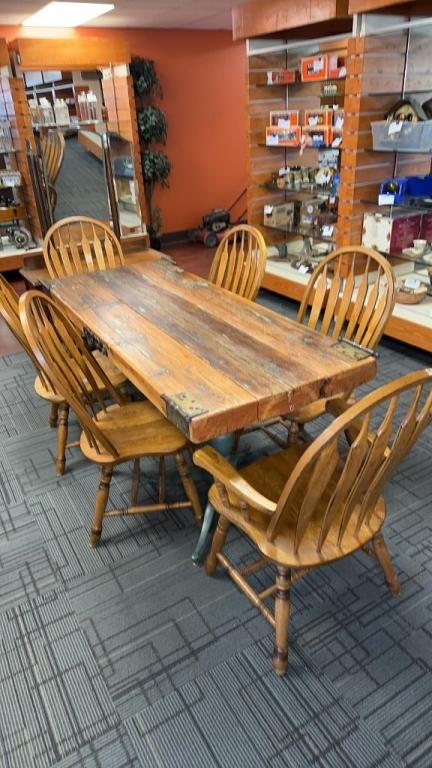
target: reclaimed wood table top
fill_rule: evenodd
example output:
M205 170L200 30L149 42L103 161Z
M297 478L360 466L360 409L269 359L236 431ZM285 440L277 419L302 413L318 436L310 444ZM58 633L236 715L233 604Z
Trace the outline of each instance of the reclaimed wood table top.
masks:
M375 375L376 361L372 353L322 335L259 305L236 296L161 259L107 271L69 277L51 282L51 293L80 328L91 333L107 352L113 361L150 400L194 442L201 442L252 424L256 421L287 414L318 399L346 394Z

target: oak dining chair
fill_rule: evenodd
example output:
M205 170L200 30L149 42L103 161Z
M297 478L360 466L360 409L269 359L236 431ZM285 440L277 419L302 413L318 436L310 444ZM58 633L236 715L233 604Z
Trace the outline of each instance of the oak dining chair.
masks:
M71 216L63 219L55 223L46 233L43 244L43 253L45 264L51 278L60 278L87 272L102 271L124 265L124 256L120 242L114 233L108 225L94 218L81 216Z
M66 448L75 447L76 442L68 443L69 409L68 404L56 388L49 376L42 368L38 360L37 355L30 345L23 329L19 313L19 297L12 287L2 275L0 275L0 313L9 328L23 348L35 367L37 374L34 384L36 393L51 404L49 423L52 428L57 428L57 446L55 464L57 475L63 475L66 467ZM92 353L97 357L112 385L117 388L123 387L126 382L126 378L109 360L102 356L98 350ZM103 386L102 381L99 386Z
M311 443L293 445L276 454L263 457L238 471L211 446L198 449L194 455L194 462L214 477L208 498L220 516L205 566L206 574L211 575L218 564L222 566L275 630L273 664L276 674L283 675L287 668L291 586L311 570L341 559L361 549L376 559L381 566L391 592L398 596L401 588L381 531L387 514L383 490L389 478L431 420L432 412L432 370L422 370L402 377L370 393L337 418ZM230 524L241 530L259 550L259 559L239 570L222 552ZM270 564L275 567L276 582L257 594L245 577ZM353 438L349 446L339 437L348 430ZM274 596L274 610L265 602Z
M48 192L52 210L54 211L57 201L57 192L55 186L57 178L60 172L64 157L65 145L65 140L63 134L59 131L49 131L46 135L42 137L40 142L42 154L48 186Z
M114 388L99 363L89 351L79 333L52 299L37 291L31 291L21 297L19 308L24 331L31 346L37 353L39 364L74 411L81 425L80 449L86 458L99 465L101 470L99 487L97 491L90 540L91 547L97 546L101 536L103 519L109 517L192 507L197 526L201 527L202 511L198 495L184 456L188 448L188 441L180 431L174 426L148 401L126 402L120 392ZM106 510L114 466L133 460L133 477L131 506L122 509ZM139 474L139 460L143 457L159 457L159 502L137 506ZM165 498L164 475L164 460L173 455L187 499L168 503ZM103 388L98 384L103 381Z
M395 279L393 271L387 259L376 251L360 246L347 246L336 250L323 259L313 272L306 287L297 315L296 320L307 327L335 339L341 338L374 351L380 342L387 323L392 313L395 301ZM326 399L322 398L287 416L276 420L288 430L288 442L293 443L297 441L301 428L329 410ZM263 430L279 444L278 438L268 429L271 424L263 424ZM343 407L343 400L338 400L338 413ZM352 402L348 394L344 404Z
M260 231L254 227L247 225L239 225L230 229L221 240L214 256L209 275L209 281L247 299L254 300L260 288L264 274L267 256L267 251L265 241Z

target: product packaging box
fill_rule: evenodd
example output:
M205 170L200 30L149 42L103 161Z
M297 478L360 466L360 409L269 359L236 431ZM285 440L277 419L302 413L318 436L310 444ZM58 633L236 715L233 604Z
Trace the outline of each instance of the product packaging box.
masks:
M327 108L318 109L314 110L305 110L305 118L304 122L306 127L328 127L332 125L333 117L333 110L327 107Z
M307 57L301 59L301 77L302 81L320 81L328 78L328 55L320 55L318 56Z
M300 79L300 74L298 70L274 70L270 71L267 71L267 85L288 84L296 82Z
M264 225L269 227L290 229L293 227L294 219L294 202L289 202L279 205L264 205L264 214L263 221Z
M329 79L338 79L342 78L346 76L346 60L344 56L340 56L337 54L330 54L328 58L328 75Z
M403 249L413 246L413 240L419 238L422 217L420 213L407 213L405 210L400 212L394 212L392 216L380 213L365 213L363 220L363 228L362 245L379 251L388 254L396 254L401 253Z
M299 110L279 110L277 111L270 111L270 126L274 127L280 127L284 128L297 127L299 124Z
M270 126L266 128L266 146L299 146L301 138L301 128L299 127L286 128Z
M305 146L316 147L321 147L330 146L331 140L331 127L314 128L308 127L302 127L302 142Z

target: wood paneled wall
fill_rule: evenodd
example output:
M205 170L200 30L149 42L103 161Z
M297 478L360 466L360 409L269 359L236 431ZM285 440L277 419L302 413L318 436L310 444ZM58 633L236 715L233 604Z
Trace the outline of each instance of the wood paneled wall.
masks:
M401 31L390 35L362 37L349 40L348 74L346 83L344 148L339 199L338 246L361 243L363 214L377 209L372 203L377 201L380 183L388 177L430 173L430 157L423 155L372 151L371 122L383 120L387 112L397 101L402 91L403 85L407 32ZM416 36L411 39L406 80L405 92L428 88L432 81L432 70L429 64L427 51L431 38ZM422 100L428 98L428 93L423 93Z

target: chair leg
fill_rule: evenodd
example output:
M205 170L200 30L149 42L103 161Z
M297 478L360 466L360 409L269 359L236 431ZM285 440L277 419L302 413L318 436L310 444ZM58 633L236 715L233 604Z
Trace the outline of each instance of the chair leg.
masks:
M51 428L56 428L58 424L58 419L59 403L52 402L51 405L51 409L49 419L49 424Z
M68 432L68 428L69 408L68 404L64 402L59 405L57 435L57 452L55 466L56 464L56 473L58 477L64 474L66 461L65 458L65 454Z
M273 653L273 666L275 673L282 677L285 673L288 665L288 632L290 613L290 599L291 577L290 569L280 566L276 566L277 569L275 601L275 643Z
M139 486L140 476L140 461L138 457L133 462L132 478L131 495L131 506L136 506L137 504Z
M217 565L217 555L223 548L230 525L229 521L226 517L219 515L217 526L213 538L210 551L206 559L205 566L205 573L210 577L214 572Z
M160 455L159 460L159 489L158 487L159 493L159 503L165 503L165 457Z
M384 572L385 578L391 592L395 596L399 596L401 592L401 587L399 579L394 569L388 549L381 533L378 533L372 541L372 544L375 555Z
M182 453L176 453L175 458L178 472L186 495L191 504L197 526L200 528L202 524L203 516L201 505L195 484L189 472L189 470L184 457Z
M90 546L94 548L98 545L101 535L103 518L108 500L110 484L113 471L113 465L103 465L101 468L100 483L96 495L94 515L90 536Z
M299 424L292 420L289 424L288 429L287 446L295 445L299 442L300 428Z

